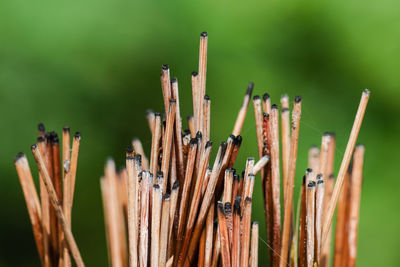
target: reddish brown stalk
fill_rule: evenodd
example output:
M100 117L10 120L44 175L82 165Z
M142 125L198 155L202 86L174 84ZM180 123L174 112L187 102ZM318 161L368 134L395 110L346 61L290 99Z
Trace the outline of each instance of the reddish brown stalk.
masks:
M207 52L208 40L208 36L207 32L202 32L200 36L199 62L198 75L198 91L197 98L198 98L197 102L199 106L198 109L198 116L200 117L196 118L197 122L197 124L195 128L195 131L202 131L203 121L204 120L203 113L203 107L202 102L205 95L206 89L206 83L207 61Z
M194 167L196 156L197 149L198 145L198 140L194 138L191 140L188 158L187 166L185 174L185 178L184 183L181 194L180 203L179 213L178 232L178 246L184 237L184 233L187 220L187 211L189 199L190 190Z
M201 110L199 100L200 94L199 90L200 90L199 82L199 78L198 73L194 71L191 75L192 94L193 112L194 120L194 124L196 125L195 129L199 128L200 119L199 121L199 119Z
M362 180L363 176L364 154L364 145L357 145L354 152L353 161L352 177L351 192L351 200L349 212L348 227L348 235L347 239L348 245L348 255L347 259L346 266L352 267L356 266L357 242L358 229L359 219L359 215L361 195Z
M160 235L159 259L159 267L163 267L166 266L167 259L168 253L167 249L168 247L168 238L169 228L170 220L169 222L170 212L170 195L166 193L163 197L162 212L161 224Z
M239 267L240 265L240 250L241 244L240 235L241 205L241 197L236 195L234 203L233 222L233 227L232 246L232 250L231 254L232 258L231 261L232 267Z
M168 65L167 64L163 64L162 66L161 75L161 84L163 96L165 111L166 115L168 113L169 105L169 101L171 97L171 93L170 74L170 70Z
M176 100L174 99L170 99L169 102L169 106L166 125L165 134L163 139L163 143L162 148L163 146L162 155L161 170L163 173L165 178L161 189L163 194L167 192L168 173L170 165L172 143L174 130L175 115L176 109Z
M50 215L49 211L50 207L49 199L45 185L42 179L39 177L40 190L41 210L42 218L41 223L42 221L43 235L44 265L46 267L51 267L51 261L52 257L50 243ZM46 145L44 137L38 137L37 141L39 149L41 153L43 159L46 159ZM44 132L44 127L42 123L43 130Z
M307 245L306 230L306 180L306 176L304 176L303 179L301 189L301 209L300 213L299 234L299 239L298 244L299 242L298 259L298 265L299 267L303 267L307 266L306 247L307 249L306 243Z
M71 204L71 187L70 164L71 157L70 134L70 127L63 127L63 158L62 162L63 166L63 204L64 202L63 208L64 214L69 225L71 225L71 212L70 208ZM62 241L64 266L66 267L71 266L70 258L67 246L63 236Z
M44 263L44 258L43 235L43 231L41 221L41 209L38 196L35 187L32 187L33 181L31 173L28 162L26 156L22 153L20 153L15 157L14 162L21 185L25 200L29 216L32 226L34 236L40 259L43 265Z
M131 157L126 157L126 166L128 177L128 228L129 250L129 267L137 266L138 262L138 256L137 252L138 242L138 221L137 217L138 211L137 212L138 206L138 197L139 187L138 189L139 184L138 182L139 178L135 168L135 158Z
M315 183L316 182L312 181L307 185L306 194L306 249L307 267L313 267L314 265L314 226L315 222L314 218L315 212Z
M140 199L141 203L140 222L139 247L138 252L139 250L139 266L144 267L148 265L148 257L149 229L149 212L150 200L149 198L150 188L152 184L152 174L148 171L143 171L142 173L141 190L141 194Z
M220 240L221 244L221 251L222 265L225 267L229 267L231 266L230 259L230 252L229 241L227 225L224 209L224 204L220 201L218 201L217 207L218 215L219 235ZM242 266L246 266L248 265L244 265Z
M327 179L325 179L325 193L324 202L323 221L325 221L325 218L331 198L333 191L335 181L333 175L335 152L335 133L329 133L330 139L328 150L328 154L326 172ZM320 264L321 267L325 267L329 266L330 250L331 246L332 230L332 225L329 230L328 236L326 241L322 244L322 248Z
M34 155L35 161L36 161L42 178L45 184L50 199L65 236L69 249L74 259L77 266L79 267L84 266L84 264L74 238L72 234L71 229L64 216L61 206L47 170L43 159L37 145L33 145L31 149Z
M272 196L271 171L271 161L269 161L265 168L264 175L262 178L262 185L264 193L264 204L267 238L272 246L268 248L269 254L269 262L271 266L273 266L279 262L279 257L276 256L273 239L274 239L273 230L273 219ZM263 124L264 146L264 155L271 155L271 135L269 119L269 114L263 113Z
M251 219L251 213L252 199L248 197L247 197L244 202L244 206L243 219L242 217L243 223L243 233L241 239L241 243L240 266L248 266L249 262L249 253L250 241Z
M175 138L174 137L175 150L172 152L175 152L177 164L172 165L174 166L176 165L178 175L178 179L182 182L184 175L185 168L184 167L183 149L182 144L182 120L180 112L179 96L178 83L177 79L175 79L171 82L172 94L172 98L176 99L175 125L175 132L174 130ZM173 183L171 180L171 187Z
M213 199L213 197L217 183L218 178L221 171L223 160L225 155L227 151L227 142L222 142L218 151L217 155L209 181L207 187L198 215L195 228L192 235L188 235L190 238L191 236L189 245L186 250L185 246L180 255L180 262L182 262L184 266L190 266L193 260L199 238L204 225L205 220L211 203ZM179 267L183 265L178 264Z
M349 181L350 179L350 173L346 173L346 175L343 186L342 190L341 190L336 219L335 232L334 254L333 261L333 266L338 267L342 266L344 256L344 246L346 234L345 228L346 222L347 197L350 187Z
M154 133L152 139L151 153L150 166L150 171L153 175L157 172L158 164L159 151L159 147L161 136L161 115L158 113L155 114L154 127Z
M252 226L251 235L251 248L250 263L250 267L257 267L258 265L258 245L259 227L258 222L253 222Z
M242 106L238 114L232 133L235 136L239 136L242 129L246 115L250 100L254 85L254 83L249 83L247 91L243 101Z
M214 204L212 204L208 212L206 222L206 229L205 227L206 235L205 247L204 258L204 267L211 267L212 261L213 242L214 226Z
M315 242L314 240L315 246L314 244L315 251L314 256L315 254L315 262L320 263L321 245L322 217L323 207L325 188L324 180L321 178L324 177L320 174L318 175L317 176L317 181L315 197Z
M203 125L203 137L205 141L209 141L210 139L210 126L211 120L210 122L211 108L211 101L209 96L207 95L204 96L203 105L203 118L204 116Z
M301 114L301 96L296 96L294 101L294 105L292 115L292 127L290 145L290 152L286 190L286 198L284 212L284 220L282 238L282 245L280 265L282 267L286 265L286 262L289 258L289 250L290 252L292 226L293 220L292 221L293 211L293 191L294 187L297 155L299 133Z
M271 176L272 198L272 202L273 216L272 220L273 226L272 225L273 243L273 247L274 251L281 251L281 257L286 263L287 257L286 258L287 252L284 254L282 254L281 247L281 216L280 193L280 180L279 147L279 111L277 105L272 105L271 109L270 118L271 142ZM273 260L277 265L280 260L278 255L274 253ZM286 242L286 240L283 241Z
M340 168L334 188L331 199L329 207L326 214L325 221L323 225L323 230L322 239L324 243L328 235L329 231L332 221L336 206L345 176L345 174L347 171L355 145L365 112L368 101L371 92L367 89L363 91L361 99L359 106L353 126L342 162Z
M75 189L76 175L77 171L77 167L79 152L80 145L81 135L78 131L74 134L73 141L71 157L70 173L71 177L71 201L70 210L72 210L73 200Z
M189 215L186 222L186 230L185 240L183 246L187 246L190 240L186 236L191 233L195 224L196 217L201 199L201 193L202 189L203 181L206 175L207 168L211 151L212 146L212 142L208 141L204 148L201 156L199 170L198 174L199 174L194 187L194 191L192 199L190 204Z
M173 245L173 241L174 239L172 234L173 232L173 227L175 223L176 219L175 221L176 210L178 199L180 183L178 179L177 181L174 182L174 183L171 190L171 194L169 219L170 225L169 223L168 238L168 244L169 242L168 249L168 256L169 258L172 254L174 246Z
M283 192L284 198L283 196L284 202L286 198L286 188L288 177L289 168L290 154L290 141L291 137L290 132L290 121L289 100L288 95L284 94L281 98L281 103L282 107L281 114L281 119L282 125L281 123L282 131L281 129L282 145L282 164ZM285 202L284 203L285 206Z
M152 188L153 192L152 193L152 197L151 220L151 237L150 246L151 244L150 253L150 262L151 266L158 267L159 261L159 256L160 234L160 229L162 206L162 188L158 184L154 184Z
M232 245L233 237L233 222L232 207L230 202L226 202L225 204L224 202L224 210L226 221L226 222L228 233L229 248L231 249Z

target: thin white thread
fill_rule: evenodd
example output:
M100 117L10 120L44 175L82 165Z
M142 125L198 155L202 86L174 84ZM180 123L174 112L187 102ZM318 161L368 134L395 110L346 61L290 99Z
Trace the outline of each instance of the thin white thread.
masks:
M281 255L272 248L266 241L262 239L260 235L257 237L266 245L267 245L268 248L272 250L271 251L275 254L280 258L282 259ZM285 260L286 265L288 265L288 262Z

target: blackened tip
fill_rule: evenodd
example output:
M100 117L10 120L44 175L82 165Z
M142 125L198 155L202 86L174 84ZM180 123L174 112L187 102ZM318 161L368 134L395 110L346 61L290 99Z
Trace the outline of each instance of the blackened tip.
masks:
M133 147L131 145L126 148L126 153L133 153L134 151Z
M194 71L190 74L195 77L199 74L195 71Z
M192 145L193 146L198 144L198 139L196 138L192 138L190 141L190 145Z
M176 77L175 77L171 79L171 83L177 83L178 81Z
M271 109L279 109L278 105L276 104L272 104L271 107Z
M253 95L253 101L255 101L260 100L260 96L259 95L255 95L254 97Z
M306 180L306 176L304 175L302 179L302 184L304 185Z
M307 168L306 171L308 173L310 173L314 171L310 168Z
M20 158L25 157L25 154L23 152L19 152L14 158L14 162L18 161Z
M281 112L283 113L288 112L289 112L289 109L287 108L282 108Z
M321 179L317 181L317 184L323 184L325 182Z
M146 116L154 115L154 114L153 110L149 109L147 109L146 112Z
M158 184L154 184L153 187L155 189L160 189L160 186Z
M56 137L53 137L52 142L54 144L59 144L59 140L58 136L54 136Z
M173 185L172 188L172 190L177 190L175 189L179 188L180 182L179 184L179 180L176 180Z
M255 221L251 224L254 226L259 225L259 222L257 221Z
M163 199L164 200L169 200L170 199L170 195L171 194L168 193L164 194Z
M210 99L209 95L205 95L204 98L204 100L209 101Z
M187 120L191 120L195 117L192 115L188 115L187 118Z
M271 96L267 93L266 92L263 96L263 100L265 101L269 99L270 97Z
M224 206L225 212L227 213L231 213L232 211L232 206L230 202L226 202Z
M185 129L183 132L183 136L191 135L190 134L190 130L189 129Z
M307 186L309 188L315 187L316 184L315 181L310 181Z
M269 118L269 114L267 113L263 113L263 118Z
M135 157L129 156L125 158L127 159L125 160L132 160L133 162L134 158Z
M67 133L70 132L70 127L68 126L64 126L63 128L63 132Z
M198 139L202 139L202 132L200 131L199 130L196 134L196 138Z
M246 197L245 202L252 202L252 198L250 197Z
M242 137L243 136L239 135L235 138L235 144L236 146L240 146L242 142Z
M176 103L176 99L172 98L169 100L169 103Z
M227 140L229 141L227 142L231 142L234 143L236 139L236 137L232 134L229 135Z
M302 99L302 96L298 95L299 96L295 96L295 103L300 103Z
M240 181L240 176L239 175L235 173L233 176L235 182L236 181Z
M363 93L369 95L370 94L370 90L368 89L364 89Z
M250 98L251 95L254 87L254 83L253 82L249 82L248 87L246 93Z
M157 172L156 176L159 177L163 178L163 176L164 176L162 171L157 171Z
M155 116L157 117L161 117L161 114L159 112L155 112L154 115Z
M169 69L169 65L167 64L162 64L162 70L168 70Z
M31 144L31 150L33 150L37 149L37 144L33 144L32 146Z
M330 174L329 177L329 179L334 179L335 177L335 175L334 174Z
M319 174L316 176L316 180L322 180L323 176L322 174Z
M200 36L203 37L207 37L208 35L208 33L204 31L205 32L202 32Z
M46 139L42 137L38 137L37 140L38 143L44 142L45 140Z
M208 147L212 147L212 141L207 141L205 147L205 149L210 148Z
M365 145L361 143L357 143L359 144L356 144L356 148L363 148L364 146Z
M43 133L45 132L45 127L43 123L39 123L38 126L38 130Z
M80 139L81 137L81 133L80 132L76 132L74 135L74 138Z

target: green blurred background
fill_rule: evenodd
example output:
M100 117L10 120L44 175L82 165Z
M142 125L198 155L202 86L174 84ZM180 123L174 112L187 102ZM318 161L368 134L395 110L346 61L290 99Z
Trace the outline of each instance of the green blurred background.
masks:
M400 178L396 180L400 129L399 119L400 81L400 1L377 1L373 3L362 1L243 1L235 3L231 1L91 1L29 1L7 0L0 2L0 115L1 120L0 185L0 266L40 266L23 197L12 159L18 151L26 152L33 167L30 145L35 142L37 122L42 122L51 130L61 132L63 125L69 125L72 131L82 131L82 137L73 214L73 230L87 266L107 266L107 258L99 180L106 157L113 156L120 166L124 161L124 150L134 136L140 137L149 152L149 133L145 116L145 109L162 110L162 97L159 78L161 64L169 63L172 76L177 76L180 86L182 117L191 114L190 72L197 69L199 34L205 30L209 32L209 50L207 89L212 101L212 139L217 143L225 139L231 131L248 82L255 81L255 94L271 93L273 102L278 103L281 95L287 92L292 100L297 93L303 96L303 113L300 135L297 184L304 172L308 146L320 143L322 132L335 131L337 135L337 166L343 154L362 91L366 87L373 91L359 139L366 147L366 154L359 234L358 266L400 266L398 249L400 233L398 207ZM236 167L242 170L246 156L257 155L253 110L251 106L243 130L244 141ZM256 187L253 217L261 223L261 238L265 239L261 191ZM267 246L260 240L260 266L265 266Z

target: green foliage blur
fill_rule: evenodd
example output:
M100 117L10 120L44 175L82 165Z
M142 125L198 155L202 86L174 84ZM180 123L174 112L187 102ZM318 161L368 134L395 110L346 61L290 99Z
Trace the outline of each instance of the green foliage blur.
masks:
M359 139L366 147L366 155L359 232L358 266L400 266L400 258L397 250L400 234L398 206L400 179L396 179L400 128L400 74L400 18L398 1L239 1L130 1L123 0L105 1L34 1L6 0L0 2L0 135L2 142L0 153L0 266L40 266L23 196L13 163L13 157L20 151L26 152L37 182L37 171L29 148L36 140L38 123L43 121L49 130L56 130L61 135L63 125L69 125L72 131L80 131L82 136L73 213L73 231L87 266L108 266L99 179L107 156L113 157L119 166L123 166L125 149L133 137L140 137L149 152L150 136L145 117L146 108L162 112L162 97L159 78L161 64L169 63L172 76L179 79L182 114L184 118L191 113L190 72L197 70L199 33L206 30L209 34L209 56L207 74L207 91L212 101L211 137L215 144L226 139L231 130L249 81L255 81L255 94L270 93L273 103L278 103L281 95L287 92L292 100L298 94L304 96L296 180L298 185L306 167L307 149L313 144L319 144L324 131L336 131L337 138L336 171L343 155L363 88L371 89L371 97ZM253 111L250 107L243 131L244 142L235 168L242 170L247 156L257 156L256 137ZM259 178L257 179L254 200L253 219L260 221L260 266L266 266L267 249Z

